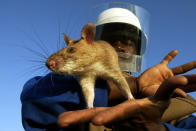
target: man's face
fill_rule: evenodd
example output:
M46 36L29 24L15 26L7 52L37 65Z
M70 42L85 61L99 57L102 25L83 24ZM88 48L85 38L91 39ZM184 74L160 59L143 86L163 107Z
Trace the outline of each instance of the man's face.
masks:
M115 51L124 53L133 54L137 54L136 47L135 43L133 41L129 40L123 41L123 42L118 40L116 41L111 45L117 50Z

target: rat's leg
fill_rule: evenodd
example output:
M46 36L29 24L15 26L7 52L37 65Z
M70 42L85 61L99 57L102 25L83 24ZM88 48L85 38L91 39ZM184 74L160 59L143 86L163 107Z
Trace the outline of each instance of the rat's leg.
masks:
M128 84L126 80L122 74L121 72L115 71L113 73L109 73L108 75L110 80L112 80L117 86L121 91L124 96L129 99L134 99L133 95L132 94Z
M80 77L80 84L82 88L83 95L86 103L87 108L93 108L93 104L95 95L94 90L95 82L95 78L91 77Z

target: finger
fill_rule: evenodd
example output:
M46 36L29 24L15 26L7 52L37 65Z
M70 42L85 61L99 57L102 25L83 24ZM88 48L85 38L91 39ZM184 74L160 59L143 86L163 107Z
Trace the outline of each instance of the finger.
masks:
M192 92L196 91L196 74L191 74L193 75L184 75L184 78L185 76L187 80L188 78L188 84L185 86L180 87L183 91L188 92Z
M181 89L180 88L176 88L174 91L172 98L174 96L175 97L176 96L184 98L187 97L187 93Z
M165 55L164 59L160 62L163 64L168 65L168 64L178 53L178 51L176 50L171 51L166 57Z
M189 63L176 67L171 69L175 76L176 75L186 73L186 72L191 70L195 68L196 68L196 61L194 61Z
M188 79L186 77L182 76L175 76L171 77L166 80L162 83L157 91L154 96L155 99L158 100L168 100L171 96L174 90L178 87L179 87L187 85L188 81Z
M189 84L191 84L196 83L196 74L190 74L188 75L184 75L184 78L185 76L188 80Z
M188 92L192 92L196 91L196 83L194 84L190 84L184 87L182 87L184 91L188 93Z
M110 108L108 107L98 107L96 108L87 109L83 110L71 111L65 112L59 115L58 120L58 126L62 128L62 127L66 127L68 126L77 124L82 123L88 122L92 119L95 114L99 112Z
M128 101L127 101L111 108L108 110L103 111L96 114L92 120L93 124L98 125L104 125L111 122L118 121L122 120L134 115L134 114L138 112L138 103L137 105L136 100L130 100Z

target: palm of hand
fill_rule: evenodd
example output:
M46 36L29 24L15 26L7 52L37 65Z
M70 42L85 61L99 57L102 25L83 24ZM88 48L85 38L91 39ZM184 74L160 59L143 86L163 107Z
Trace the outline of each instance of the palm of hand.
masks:
M174 76L173 72L169 69L168 69L167 65L166 65L162 63L160 64L159 64L155 66L154 66L147 70L139 76L138 81L138 83L141 95L144 96L152 96L157 90L164 80L165 80L170 77Z
M141 74L138 78L138 83L139 93L142 97L149 96L153 96L157 90L164 80L168 79L169 78L178 74L181 74L186 72L196 67L196 62L194 61L177 67L169 69L168 66L167 68L169 62L178 54L178 51L176 50L172 50L161 62L161 63L154 66L150 68ZM176 89L175 93L181 96L186 96L186 93L180 89Z

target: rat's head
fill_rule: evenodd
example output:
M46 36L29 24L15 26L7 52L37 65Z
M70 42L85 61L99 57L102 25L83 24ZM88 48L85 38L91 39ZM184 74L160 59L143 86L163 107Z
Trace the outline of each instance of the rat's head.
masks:
M79 74L84 72L88 66L89 64L90 66L92 62L96 55L95 50L94 44L94 40L95 32L96 32L95 25L91 24L88 24L84 26L81 32L81 39L77 40L73 40L64 34L64 39L67 45L66 47L51 55L48 59L46 63L46 66L51 70L57 73L62 74L68 74L70 75L75 74Z

